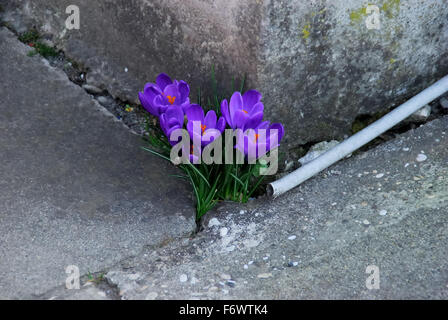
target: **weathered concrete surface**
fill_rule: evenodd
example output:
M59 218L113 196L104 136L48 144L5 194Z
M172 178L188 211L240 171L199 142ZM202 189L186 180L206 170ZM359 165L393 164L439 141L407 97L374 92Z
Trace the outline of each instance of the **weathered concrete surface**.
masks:
M448 117L434 121L376 148L345 160L275 201L255 201L246 206L224 205L205 222L206 229L197 237L173 243L157 250L149 250L110 269L106 276L110 282L117 285L123 299L308 299L448 299ZM379 290L367 290L366 285L366 268L371 265L379 266Z
M19 31L35 26L70 56L84 65L88 70L87 82L107 89L113 96L132 101L137 101L137 91L142 89L145 82L152 81L160 71L188 81L195 87L209 83L211 66L215 64L220 79L229 87L232 76L247 75L249 87L263 91L267 119L285 122L287 136L286 141L290 147L306 142L338 139L349 133L355 116L362 114L371 114L390 107L413 95L448 73L448 7L445 0L379 0L374 2L355 0L310 1L296 0L233 0L229 1L211 0L128 0L100 1L76 0L81 12L81 30L65 30L65 8L73 2L69 0L5 0L3 19L12 27ZM365 8L368 3L377 4L380 9L380 30L368 30L365 22L367 15Z
M88 272L97 272L128 256L136 254L146 245L156 246L179 237L188 236L195 228L194 215L189 186L167 175L176 172L172 166L142 150L143 141L102 109L84 90L70 82L64 73L49 66L43 58L26 56L30 48L20 43L12 33L2 27L0 31L0 133L0 298L31 298L65 284L65 269L69 264L78 266L82 275Z

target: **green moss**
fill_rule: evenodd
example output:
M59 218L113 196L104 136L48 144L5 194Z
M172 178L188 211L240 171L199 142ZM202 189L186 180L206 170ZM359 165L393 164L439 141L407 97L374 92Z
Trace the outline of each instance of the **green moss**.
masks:
M35 46L35 50L41 55L46 58L51 57L57 56L58 55L58 51L54 48L47 45L41 42L36 42L34 48Z
M302 38L304 39L308 39L310 35L310 26L311 28L310 24L306 24L304 28L302 30L302 35L303 33Z
M353 11L350 14L350 20L353 22L361 22L363 18L367 15L366 8L367 7L363 7L363 8Z
M32 50L28 52L27 55L27 56L32 57L36 55L37 53L37 51L36 50Z
M388 18L393 18L395 14L399 12L400 10L400 0L387 0L383 5L381 8L385 13Z
M33 56L38 53L39 54L46 58L53 57L58 55L58 51L55 48L51 47L40 41L39 42L40 36L36 29L32 29L28 31L24 33L23 33L19 36L19 40L24 43L34 48L34 51L30 51L27 56Z
M38 32L34 29L30 29L32 30L25 32L21 34L18 38L20 41L25 43L28 44L36 42L40 37Z

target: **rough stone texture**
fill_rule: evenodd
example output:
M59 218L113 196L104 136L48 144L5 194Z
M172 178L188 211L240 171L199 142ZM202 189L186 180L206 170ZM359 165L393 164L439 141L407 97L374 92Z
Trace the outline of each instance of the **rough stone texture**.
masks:
M21 32L34 25L70 56L84 65L89 71L87 77L88 83L108 90L113 96L134 102L145 82L152 81L159 72L167 72L177 78L183 78L191 83L193 87L209 82L210 66L215 65L220 79L228 86L232 75L248 75L248 87L259 89L263 92L267 119L285 122L287 136L286 143L291 147L307 142L337 139L350 132L352 122L357 115L374 113L399 103L420 91L448 72L448 7L445 0L422 1L418 0L379 0L374 3L380 8L381 30L368 30L365 23L367 1L352 0L316 1L290 0L247 0L243 1L197 0L155 0L77 1L81 11L81 30L65 31L65 7L73 2L69 0L5 0L3 18L7 24Z
M79 87L70 82L64 73L51 67L40 56L28 57L29 48L18 41L12 33L3 27L0 31L0 73L2 77L0 91L0 298L33 298L57 286L64 286L66 277L65 270L68 265L78 265L82 276L88 272L96 272L115 264L122 259L136 254L145 246L156 246L190 234L196 228L189 185L167 176L177 172L172 165L142 150L143 142L140 137L131 133L121 122L117 121Z
M123 299L448 299L448 159L448 117L444 117L405 134L398 138L364 153L359 153L341 162L274 201L254 201L245 206L226 203L204 221L205 230L193 239L185 239L154 250L149 250L110 269L106 276L110 282L116 284ZM380 290L368 290L366 286L366 268L371 265L378 265L380 274ZM415 160L423 153L428 157L423 163Z

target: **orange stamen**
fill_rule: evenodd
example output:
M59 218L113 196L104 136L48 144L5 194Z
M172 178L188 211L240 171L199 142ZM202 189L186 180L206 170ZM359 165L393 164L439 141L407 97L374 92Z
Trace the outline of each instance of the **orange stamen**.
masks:
M256 143L259 137L259 134L255 134L255 141Z
M247 111L243 109L242 111L247 114L249 113Z
M206 127L205 123L204 126L202 123L201 126L202 134L204 134Z
M170 104L174 104L174 103L176 99L176 97L175 96L171 97L173 96L167 96L168 100Z

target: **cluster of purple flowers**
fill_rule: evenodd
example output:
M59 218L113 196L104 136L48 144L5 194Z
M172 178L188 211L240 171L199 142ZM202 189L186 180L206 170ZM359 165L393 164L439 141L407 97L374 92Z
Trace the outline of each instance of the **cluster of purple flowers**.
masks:
M262 96L257 90L250 90L242 94L238 92L233 93L229 103L225 98L221 103L221 110L222 116L218 117L215 111L211 110L206 113L199 104L191 104L189 98L190 90L189 85L184 81L172 80L168 75L161 73L157 78L155 83L147 83L143 92L139 92L139 98L144 108L150 113L159 118L160 127L172 145L176 145L179 141L171 141L170 136L174 130L186 128L192 141L199 141L201 149L223 134L226 127L234 130L238 130L235 148L247 156L250 151L256 150L256 158L260 158L269 151L277 147L284 134L284 129L281 123L271 123L263 120L264 105L261 101ZM193 147L189 152L193 153Z

